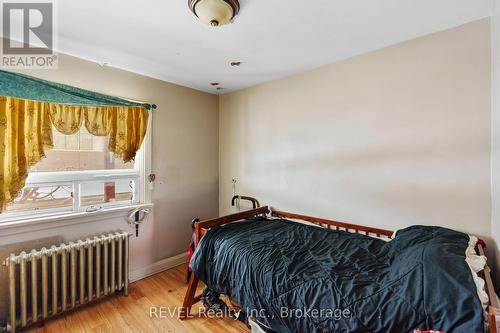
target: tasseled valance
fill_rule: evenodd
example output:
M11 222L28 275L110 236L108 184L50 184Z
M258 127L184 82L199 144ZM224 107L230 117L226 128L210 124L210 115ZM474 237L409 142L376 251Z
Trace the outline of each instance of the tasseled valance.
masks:
M142 143L146 132L148 120L148 111L153 105L134 102L65 85L0 70L0 212L13 200L24 186L30 167L45 157L45 151L53 147L52 134L52 125L61 133L69 135L78 132L83 124L91 134L98 136L109 136L108 149L125 162L133 160Z

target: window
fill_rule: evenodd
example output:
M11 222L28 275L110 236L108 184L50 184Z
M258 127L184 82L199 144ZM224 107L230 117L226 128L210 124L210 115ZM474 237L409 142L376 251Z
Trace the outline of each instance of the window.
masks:
M64 135L53 128L53 136L54 148L46 152L46 158L35 165L29 171L33 173L44 172L81 171L98 170L121 170L126 169L130 170L134 169L134 162L125 163L119 159L114 158L113 154L108 151L107 146L108 137L100 137L91 135L83 125L79 132L73 135Z
M31 167L25 186L14 201L8 205L4 213L0 214L0 221L19 219L42 215L78 212L90 212L113 207L125 206L147 202L144 184L147 164L145 158L145 152L149 143L149 133L145 137L143 145L138 153L134 162L125 163L121 160L115 158L107 148L107 136L99 137L91 135L83 125L78 133L71 135L63 135L53 127L53 136L54 148L46 151L46 158Z

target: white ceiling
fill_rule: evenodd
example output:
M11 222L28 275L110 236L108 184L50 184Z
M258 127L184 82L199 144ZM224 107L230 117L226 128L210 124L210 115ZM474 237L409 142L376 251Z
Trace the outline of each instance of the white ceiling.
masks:
M493 5L491 0L241 0L241 12L233 24L216 28L203 25L189 10L187 0L144 0L140 1L110 0L61 0L57 2L58 14L58 47L59 51L182 85L209 92L216 92L209 82L219 82L227 89L221 92L233 91L286 76L427 34L450 28L491 15ZM230 61L243 61L241 67L230 67Z

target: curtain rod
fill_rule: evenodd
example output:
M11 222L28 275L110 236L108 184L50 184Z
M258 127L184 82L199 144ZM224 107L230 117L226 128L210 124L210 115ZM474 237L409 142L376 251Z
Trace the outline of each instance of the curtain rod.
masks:
M156 104L143 101L120 96L118 96L116 97L121 98L135 103L150 104L153 111L157 109L157 105Z

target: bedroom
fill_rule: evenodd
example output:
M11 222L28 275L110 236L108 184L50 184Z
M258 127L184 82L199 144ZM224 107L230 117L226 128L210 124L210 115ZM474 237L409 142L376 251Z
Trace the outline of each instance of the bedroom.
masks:
M469 332L483 310L489 331L499 316L496 296L488 284L485 267L491 268L491 286L500 286L500 4L498 0L379 1L282 1L230 0L118 2L119 1L34 1L2 2L2 56L0 76L2 159L0 233L0 297L0 331L87 331L244 332L270 330L278 332L346 331L401 332L426 331ZM412 243L404 236L410 226L436 226L455 231L444 240L460 238L460 272L467 280L429 283L431 290L449 289L458 281L474 308L463 306L455 314L431 314L425 321L394 317L377 321L373 312L361 314L360 325L352 326L339 315L339 303L314 306L315 297L299 296L308 310L317 310L336 328L324 328L316 321L296 315L302 306L288 304L295 315L279 323L257 319L270 304L260 303L242 291L264 286L254 282L228 296L213 282L197 303L204 286L186 282L190 244L195 226L198 242L191 279L213 271L201 261L211 251L202 251L217 230L228 230L224 243L239 254L218 253L227 276L209 276L246 286L243 273L231 268L235 258L259 260L259 267L270 267L276 275L244 276L286 280L279 275L279 264L267 266L264 257L247 257L251 251L238 245L246 231L248 241L262 236L273 248L294 257L303 251L320 255L320 249L300 246L294 237L320 244L318 239L341 236L351 245L359 236L380 259L381 266L394 267L404 257L393 254L399 237L402 247ZM468 234L484 240L487 261L477 274L486 286L477 288L465 262ZM233 320L233 309L219 318L208 310L212 299L225 310L238 305L247 310L250 323ZM241 226L230 240L230 226L214 227L232 220L228 215L257 208ZM358 283L360 276L339 272L340 262L324 259L332 274L351 278L335 287ZM312 216L320 218L328 231L285 221L302 222ZM333 248L338 243L321 241L333 253L348 253L354 247ZM362 284L348 292L357 298L370 289ZM372 268L381 282L393 273ZM387 238L400 229L392 241L381 243L374 230ZM488 306L480 307L481 292L488 294ZM457 304L446 298L432 304L447 306ZM181 320L191 302L193 318ZM405 293L425 293L413 284ZM265 224L257 220L265 212L267 220L282 219ZM306 268L300 259L287 268ZM432 305L417 297L413 301L425 307ZM439 256L433 262L452 269ZM410 248L407 266L416 263ZM353 258L366 265L367 254ZM39 113L38 122L23 121ZM298 219L277 212L302 214ZM328 303L340 295L332 290ZM264 229L245 230L250 225Z

